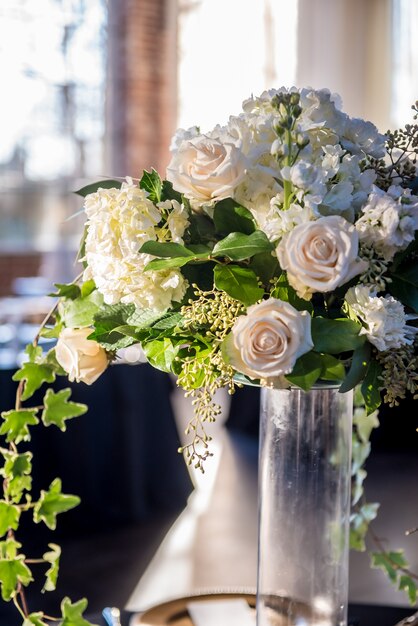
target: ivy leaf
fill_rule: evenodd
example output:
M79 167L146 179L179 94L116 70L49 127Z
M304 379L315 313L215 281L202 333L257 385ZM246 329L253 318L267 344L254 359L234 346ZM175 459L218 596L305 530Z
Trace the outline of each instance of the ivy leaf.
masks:
M61 314L66 326L72 328L79 328L88 327L93 325L94 317L101 307L103 303L103 296L96 290L91 292L85 297L81 297L74 300L65 300L62 305Z
M375 412L368 414L363 410L359 411L355 410L353 420L357 430L358 435L360 439L363 443L369 442L371 431L379 426L378 412Z
M415 581L411 577L406 575L402 575L399 579L399 590L406 591L411 605L415 605L417 598L417 585Z
M20 555L19 557L12 559L4 560L0 560L0 573L1 593L3 600L7 601L16 596L19 583L26 586L33 580L32 574L30 570L24 562L24 556Z
M123 182L111 179L107 179L90 184L74 192L76 194L85 197L90 194L95 193L99 188L106 189L115 188L120 189Z
M87 600L84 598L72 604L70 599L66 596L61 603L61 608L63 620L61 623L61 626L96 626L89 622L84 619L82 615L86 609L88 604Z
M87 406L83 404L67 401L71 395L71 388L66 388L55 393L50 387L46 393L44 399L44 409L41 418L45 426L48 426L54 423L63 433L66 429L66 420L84 414L87 410Z
M142 344L142 348L150 364L156 368L166 372L170 372L172 364L179 351L179 346L174 346L170 338L164 337L166 338L145 342Z
M29 426L35 425L40 422L36 416L38 409L30 409L10 410L1 414L5 421L3 423L0 428L0 434L7 436L5 440L9 443L13 441L16 444L22 441L29 441L30 437Z
M57 289L57 292L50 294L48 294L54 297L74 299L78 298L81 294L81 290L79 286L73 283L68 284L54 283L54 285Z
M24 621L22 626L49 626L49 624L43 620L44 616L44 613L40 612L35 612L37 613L32 613L27 616Z
M148 192L148 197L152 202L157 203L161 201L162 185L162 181L157 171L152 168L151 172L144 170L143 175L139 183L139 187L144 190Z
M313 317L311 323L312 337L315 351L330 354L337 354L348 351L352 351L363 345L366 340L365 336L359 334L362 327L357 323L351 320L345 318L339 319L329 319L321 317Z
M382 569L393 583L397 582L398 569L408 567L408 564L404 556L403 551L380 552L373 552L371 555L371 568L378 568Z
M363 382L361 386L361 390L365 403L367 414L374 412L381 405L381 396L379 388L382 386L382 382L380 378L383 368L378 362L373 360L370 363Z
M40 612L35 612L37 613L32 613L27 616L24 621L22 625L23 626L49 626L50 622L49 623L44 621L43 619L44 617L44 613Z
M18 503L23 495L23 491L30 491L32 483L32 479L30 475L32 468L31 460L33 455L29 452L19 454L7 451L4 452L5 462L4 467L0 470L0 474L7 479L5 490L6 495L15 502Z
M216 288L224 291L233 298L238 300L246 305L253 304L262 298L264 294L264 290L259 287L256 274L250 269L241 267L237 265L229 264L231 265L217 265L214 269L214 280Z
M51 483L48 491L42 490L39 501L35 504L34 511L34 522L38 523L42 520L51 530L55 530L56 526L56 518L57 514L68 511L76 506L80 503L80 498L73 495L61 494L61 480L57 478Z
M55 590L59 571L59 565L61 553L61 549L59 545L51 543L47 545L52 550L43 554L43 559L47 562L51 564L50 568L45 572L46 580L42 592Z
M32 396L36 390L40 388L45 383L52 383L55 379L55 373L50 365L31 362L25 362L22 367L11 377L15 381L25 381L24 390L22 396L22 401L26 400Z
M0 536L5 535L9 529L17 530L20 516L20 511L19 507L8 503L4 501L0 501Z
M13 560L17 558L19 548L21 548L21 544L14 539L8 537L5 541L0 541L0 560Z
M218 202L214 208L213 221L218 232L223 233L241 232L248 235L255 231L256 228L253 217L250 211L229 197Z

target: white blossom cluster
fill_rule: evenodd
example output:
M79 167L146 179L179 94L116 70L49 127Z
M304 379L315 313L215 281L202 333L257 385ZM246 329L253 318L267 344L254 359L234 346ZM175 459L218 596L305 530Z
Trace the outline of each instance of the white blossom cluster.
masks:
M159 271L143 271L153 257L139 252L142 245L148 241L164 241L168 240L181 243L184 231L188 224L187 213L184 207L174 200L156 205L147 198L146 192L139 188L131 179L127 179L120 188L100 189L86 197L85 208L87 219L87 234L85 244L85 259L87 266L84 275L84 280L93 279L98 290L103 294L105 303L109 304L122 303L132 303L138 308L146 308L161 312L169 307L173 301L181 301L187 288L187 282L178 269L167 269ZM163 215L167 215L162 227Z

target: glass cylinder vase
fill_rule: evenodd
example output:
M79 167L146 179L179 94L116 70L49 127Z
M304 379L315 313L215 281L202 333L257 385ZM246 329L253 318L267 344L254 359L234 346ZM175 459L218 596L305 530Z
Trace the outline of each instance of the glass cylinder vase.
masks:
M347 626L348 568L352 422L353 393L340 394L336 385L316 385L309 393L296 388L284 389L262 388L261 395L260 450L259 463L259 547L257 597L257 626Z

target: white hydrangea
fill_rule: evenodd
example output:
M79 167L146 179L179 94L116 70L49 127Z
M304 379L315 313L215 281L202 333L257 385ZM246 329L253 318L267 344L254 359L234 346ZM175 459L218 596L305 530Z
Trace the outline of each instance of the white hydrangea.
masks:
M369 247L373 247L385 260L390 261L397 252L406 248L414 238L415 232L418 228L418 197L411 195L410 191L393 186L386 193L375 187L363 209L360 218L356 221L356 226L361 242Z
M376 127L372 122L363 120L359 118L347 118L347 122L341 142L343 147L354 154L359 154L364 153L376 158L382 158L385 154L385 136L379 133Z
M178 270L144 271L145 266L153 257L138 252L146 241L157 240L158 226L162 218L161 210L148 199L146 192L134 184L130 178L118 189L100 189L96 192L87 196L85 200L85 208L88 219L88 228L85 245L85 259L87 267L84 273L84 280L93 279L98 289L102 293L106 304L131 303L140 308L150 308L156 311L162 311L168 308L172 302L182 300L188 284ZM177 234L181 230L177 224Z
M370 342L380 351L385 351L399 348L403 345L412 345L417 329L408 325L407 321L418 317L406 315L403 305L390 295L378 297L369 286L357 286L349 289L345 297L346 302L350 316L360 321L364 325L359 334L365 334Z

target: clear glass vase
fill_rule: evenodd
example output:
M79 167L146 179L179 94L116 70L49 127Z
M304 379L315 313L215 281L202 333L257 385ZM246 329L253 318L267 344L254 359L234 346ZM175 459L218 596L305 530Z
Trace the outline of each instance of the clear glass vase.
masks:
M347 616L351 453L353 393L339 394L337 385L316 385L309 393L296 388L286 389L263 388L261 394L260 454L259 463L259 552L257 594L257 626L347 626Z

